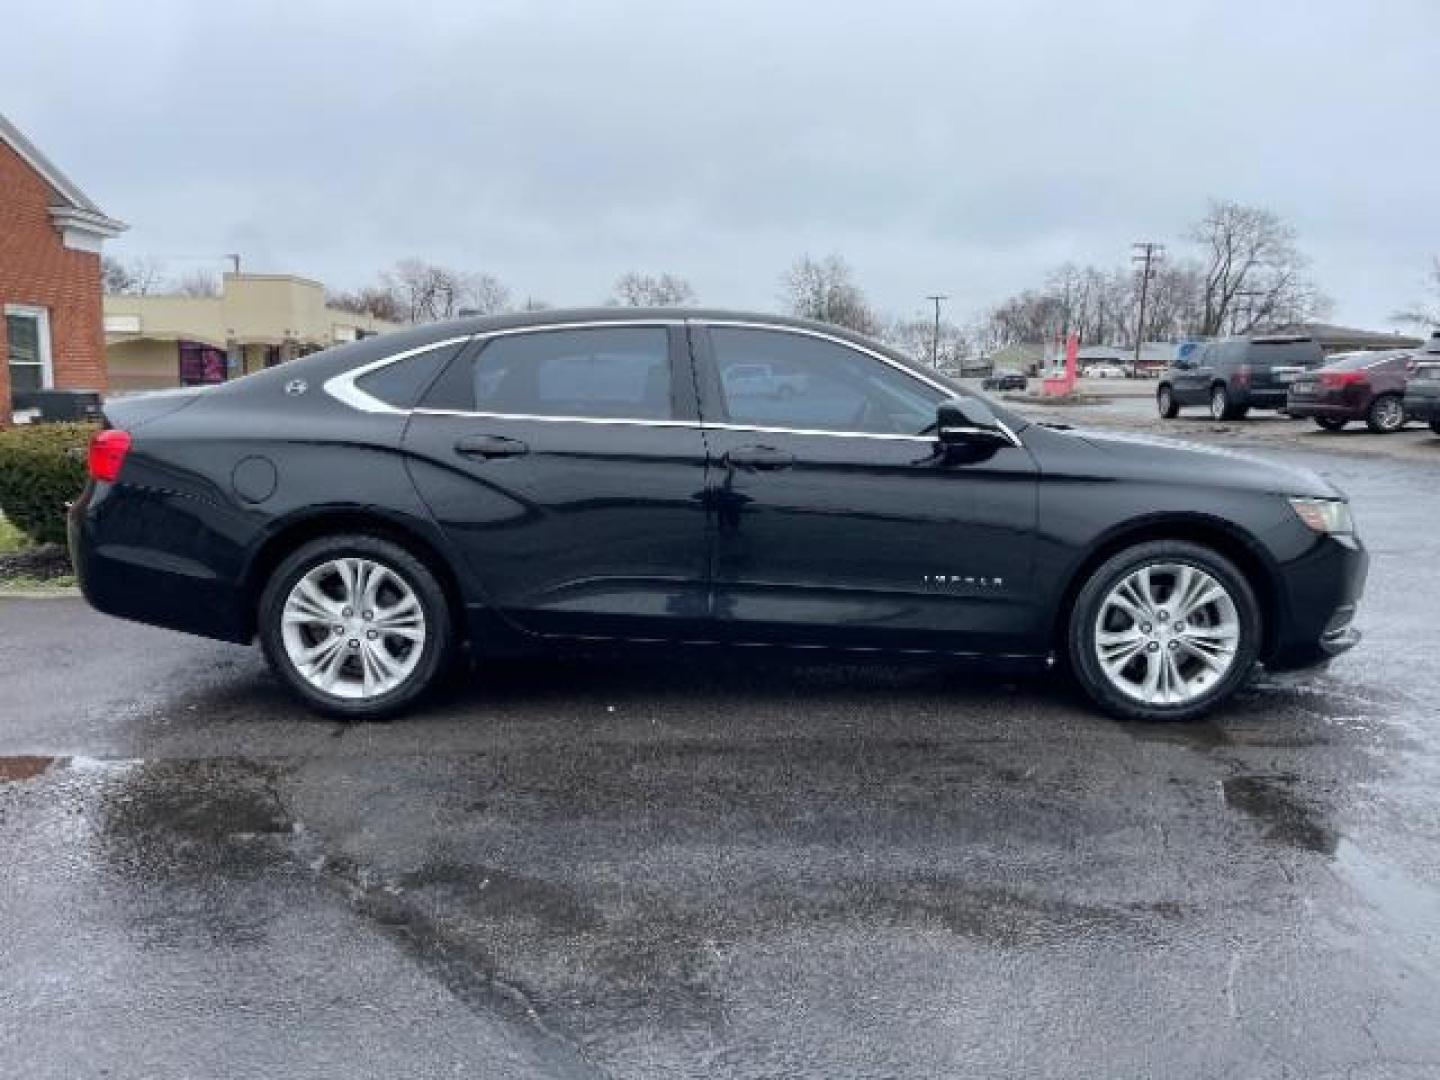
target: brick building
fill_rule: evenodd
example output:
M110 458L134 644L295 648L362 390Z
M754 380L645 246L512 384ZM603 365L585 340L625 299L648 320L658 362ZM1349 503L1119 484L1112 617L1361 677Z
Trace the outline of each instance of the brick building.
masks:
M10 422L14 409L25 407L29 392L46 388L106 390L100 252L103 241L120 233L126 226L106 215L4 117L0 114L0 304L4 317L0 325L0 425Z

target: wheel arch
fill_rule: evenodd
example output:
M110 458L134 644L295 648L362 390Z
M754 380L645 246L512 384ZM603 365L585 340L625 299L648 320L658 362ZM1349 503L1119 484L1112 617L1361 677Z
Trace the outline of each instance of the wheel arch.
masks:
M1257 542L1231 524L1220 519L1198 514L1166 514L1128 521L1110 530L1094 542L1071 570L1054 617L1050 642L1056 646L1063 646L1071 613L1079 593L1091 574L1108 559L1127 548L1153 541L1185 541L1212 549L1234 563L1254 592L1261 614L1261 638L1259 658L1263 660L1273 652L1277 637L1280 598L1273 567ZM1056 655L1064 655L1065 649L1057 648Z
M466 607L464 595L453 564L421 524L404 517L359 507L333 507L320 509L287 519L267 536L251 557L241 582L247 632L252 638L256 630L259 600L269 576L287 556L308 542L326 536L349 533L357 533L385 539L405 549L434 573L445 595L458 640L465 639Z

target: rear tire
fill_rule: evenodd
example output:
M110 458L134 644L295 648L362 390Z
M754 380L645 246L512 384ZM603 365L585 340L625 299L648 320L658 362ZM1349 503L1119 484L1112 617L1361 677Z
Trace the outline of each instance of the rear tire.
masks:
M1340 432L1349 422L1345 419L1320 416L1316 416L1312 418L1317 426L1328 432Z
M1162 419L1172 419L1179 415L1180 407L1176 401L1171 386L1163 385L1157 389L1157 409Z
M1211 417L1217 421L1234 419L1234 409L1228 387L1224 384L1218 383L1212 387L1209 400Z
M258 609L258 630L263 652L273 671L294 695L314 711L348 720L374 720L390 717L412 706L431 689L453 654L456 634L449 603L436 575L409 551L390 541L364 534L345 534L319 538L300 547L280 563L264 587Z
M1233 695L1248 678L1258 655L1262 631L1261 609L1247 580L1234 564L1211 549L1185 541L1144 542L1116 554L1090 574L1076 598L1067 623L1069 666L1084 691L1102 709L1116 718L1151 722L1193 720L1205 714ZM1146 697L1152 666L1157 676Z
M1430 430L1436 435L1440 435L1440 417L1429 421Z
M1405 414L1402 399L1397 394L1382 394L1373 400L1366 416L1366 424L1372 432L1380 434L1391 434L1403 428L1405 421Z

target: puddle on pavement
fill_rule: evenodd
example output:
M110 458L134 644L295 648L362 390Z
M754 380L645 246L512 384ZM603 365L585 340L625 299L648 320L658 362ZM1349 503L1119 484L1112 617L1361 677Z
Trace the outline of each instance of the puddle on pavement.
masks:
M1440 927L1440 891L1421 883L1393 864L1380 859L1349 841L1343 839L1336 850L1335 868L1382 917L1408 933L1434 942Z
M1233 777L1222 782L1225 803L1252 818L1262 826L1264 839L1301 849L1334 856L1340 840L1338 831L1326 820L1318 808L1295 794L1293 788L1295 777L1281 775L1248 775Z

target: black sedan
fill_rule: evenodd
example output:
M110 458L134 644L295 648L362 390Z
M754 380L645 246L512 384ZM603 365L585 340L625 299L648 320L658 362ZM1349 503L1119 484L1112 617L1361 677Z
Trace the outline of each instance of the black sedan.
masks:
M350 718L381 717L413 703L463 644L490 656L610 643L813 647L1065 664L1097 703L1119 717L1193 718L1231 695L1259 660L1274 669L1312 665L1349 646L1367 561L1342 494L1314 475L1171 443L1036 426L876 343L829 325L697 310L608 310L524 314L429 325L342 346L220 386L111 401L90 452L91 480L70 514L71 549L85 596L101 612L241 643L258 637L276 674L311 707ZM754 392L730 371L760 367L805 388L794 396Z

